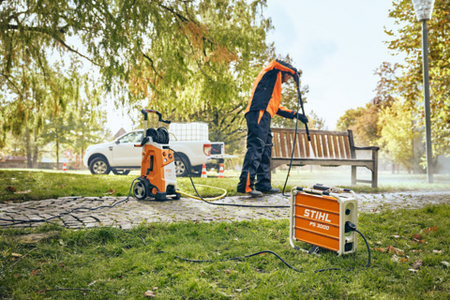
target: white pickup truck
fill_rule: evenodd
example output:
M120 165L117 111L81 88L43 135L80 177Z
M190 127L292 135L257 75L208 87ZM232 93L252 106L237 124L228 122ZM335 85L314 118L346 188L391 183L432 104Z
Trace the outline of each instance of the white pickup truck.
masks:
M85 166L89 168L92 174L108 174L112 171L115 175L127 175L131 169L139 169L141 165L142 155L142 148L133 146L136 144L141 144L142 138L143 130L136 130L125 134L117 138L112 142L94 145L87 147L83 160ZM211 162L211 143L208 141L174 141L170 140L169 144L172 149L176 151L179 155L175 155L176 176L187 176L190 170L192 174L201 174L202 164L207 164ZM180 160L179 156L183 157Z

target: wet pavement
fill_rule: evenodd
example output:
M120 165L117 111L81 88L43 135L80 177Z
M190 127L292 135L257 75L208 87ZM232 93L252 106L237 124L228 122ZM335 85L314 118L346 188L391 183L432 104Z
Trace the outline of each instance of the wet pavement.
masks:
M260 219L281 219L288 218L289 212L290 198L277 194L254 198L243 196L226 197L213 203L221 203L262 206L287 206L283 208L265 208L222 206L208 204L201 201L188 198L181 198L180 200L160 202L156 201L138 201L133 197L128 198L124 197L66 197L55 199L18 203L0 204L0 228L11 227L16 228L38 226L43 224L42 220L49 218L48 222L57 223L69 228L85 228L105 226L110 226L128 229L145 222L171 222L188 221L199 222L236 221ZM380 194L357 194L359 212L367 212L376 213L388 209L397 209L401 208L414 209L435 204L450 203L450 191L386 193Z

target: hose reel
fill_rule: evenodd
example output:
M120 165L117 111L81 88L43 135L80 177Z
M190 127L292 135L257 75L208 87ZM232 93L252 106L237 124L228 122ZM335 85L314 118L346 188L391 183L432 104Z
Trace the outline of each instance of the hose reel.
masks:
M153 142L160 144L168 144L169 142L169 134L168 130L164 127L161 127L156 129L154 128L148 128L146 131L146 137L151 137Z

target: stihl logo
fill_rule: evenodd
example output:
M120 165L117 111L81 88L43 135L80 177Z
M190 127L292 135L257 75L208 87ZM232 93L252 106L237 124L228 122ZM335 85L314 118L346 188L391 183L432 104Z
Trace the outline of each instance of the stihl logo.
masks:
M309 209L305 209L304 216L307 217L308 217L321 221L331 222L329 219L329 215L328 213L320 212L313 210Z

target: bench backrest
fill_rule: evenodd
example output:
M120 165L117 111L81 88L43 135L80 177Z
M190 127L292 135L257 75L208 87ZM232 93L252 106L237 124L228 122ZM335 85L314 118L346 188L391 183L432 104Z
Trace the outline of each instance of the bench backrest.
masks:
M294 158L328 158L349 159L354 157L353 142L352 132L350 130L346 132L338 131L332 131L310 130L311 143L308 143L305 129L298 129L296 143L294 150ZM295 129L271 128L273 135L273 141L272 158L290 158L295 135ZM314 155L310 155L312 151Z

